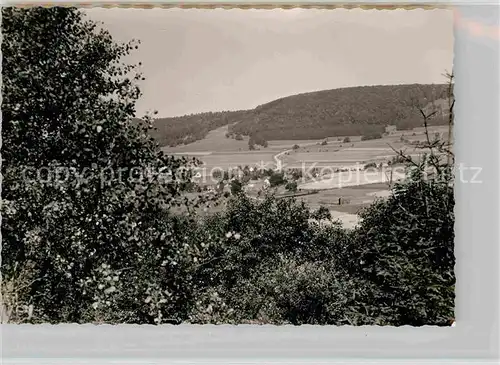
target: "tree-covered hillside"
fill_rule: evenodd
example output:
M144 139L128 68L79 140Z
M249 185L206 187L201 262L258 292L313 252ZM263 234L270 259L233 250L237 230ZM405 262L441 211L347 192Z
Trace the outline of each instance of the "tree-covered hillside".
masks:
M204 138L210 131L235 122L242 120L243 116L250 112L246 111L223 111L221 112L209 112L196 114L192 114L179 117L165 118L159 118L154 120L154 129L149 133L163 146L175 146L181 144L188 144Z
M154 121L155 130L153 135L161 145L169 145L188 144L205 137L209 131L229 124L229 137L235 138L239 135L253 136L257 140L319 139L329 136L369 135L383 132L386 125L397 125L398 129L407 129L422 126L421 114L415 106L431 106L433 102L446 97L446 85L431 85L413 84L406 85L362 86L320 91L285 97L259 106L254 109L245 111L230 111L211 113L203 113L171 118L159 118ZM437 113L433 120L433 124L444 124L447 120L446 114ZM438 109L443 103L438 103Z

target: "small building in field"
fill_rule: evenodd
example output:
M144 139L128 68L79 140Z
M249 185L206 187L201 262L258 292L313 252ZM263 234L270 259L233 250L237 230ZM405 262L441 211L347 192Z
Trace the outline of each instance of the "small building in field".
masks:
M397 127L394 125L387 125L385 128L385 132L389 134L393 133L397 131Z

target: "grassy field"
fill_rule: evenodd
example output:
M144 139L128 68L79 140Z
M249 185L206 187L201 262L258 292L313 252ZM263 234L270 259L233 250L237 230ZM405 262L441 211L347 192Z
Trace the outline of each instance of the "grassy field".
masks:
M316 209L322 206L326 206L331 210L340 211L346 213L356 214L360 208L364 207L370 204L383 192L388 192L389 185L385 183L376 183L366 185L319 191L318 193L305 196L297 199L307 203L311 208ZM338 204L340 198L348 203Z
M163 151L170 153L180 153L203 152L223 152L246 151L248 150L248 137L243 136L243 140L239 141L230 138L226 138L225 136L228 130L228 125L220 128L210 131L204 139L185 145L181 145L174 147L163 147Z
M310 209L315 210L322 206L326 207L330 210L333 219L339 219L347 229L355 226L359 220L358 214L360 210L370 205L378 198L382 198L387 196L389 192L389 185L386 183L371 184L319 191L314 194L310 194L294 197L297 201L305 203ZM222 210L227 202L227 199L221 198L218 205L205 209L202 206L197 212L202 216L217 212ZM262 188L262 181L251 181L252 186L249 190L249 195L257 199L257 191ZM278 187L275 192L279 196L288 195L283 187ZM186 195L192 199L196 198L197 193L191 193ZM342 203L339 206L339 197Z
M200 160L203 164L202 168L204 169L203 173L208 173L213 169L224 169L233 168L239 166L250 166L263 165L269 168L275 168L273 156L277 154L281 151L281 147L276 147L270 146L266 148L257 149L253 151L248 151L248 136L241 141L225 137L227 130L227 126L209 132L205 139L187 145L172 147L165 147L161 149L166 153L194 157Z
M386 197L389 192L390 171L353 171L332 173L335 168L361 168L369 162L385 163L396 155L391 147L397 150L405 150L407 154L417 155L423 152L402 141L425 141L424 128L417 128L411 131L397 131L380 139L361 141L361 136L351 136L348 143L343 142L344 138L326 137L327 145L322 144L323 140L292 140L268 141L268 147L252 151L248 151L248 136L242 142L226 137L227 127L222 127L209 133L205 139L183 146L163 148L166 153L190 156L198 159L204 164L200 167L201 177L198 181L210 184L215 183L210 178L210 172L219 169L235 168L241 166L275 168L277 160L282 161L282 168L304 168L303 172L313 167L323 168L324 177L299 183L298 188L302 191L319 191L315 194L296 197L300 201L304 201L310 208L315 209L324 206L331 210L333 216L341 220L347 227L351 227L357 222L359 210L369 205L378 197ZM253 196L263 187L263 181L251 181L247 187L249 194ZM429 127L431 139L435 133L440 133L442 138L447 138L447 126ZM391 176L394 182L405 176L399 171ZM220 206L201 213L208 213L222 209ZM280 194L285 193L285 189L281 187L276 191ZM343 203L338 205L340 197ZM295 144L300 147L294 149Z
M365 141L360 141L361 136L350 136L350 143L343 143L342 138L328 137L328 145L320 145L323 140L269 141L267 148L257 146L258 150L248 151L248 137L244 137L244 141L238 141L225 137L227 126L210 132L205 139L186 145L174 147L166 147L162 150L169 154L179 154L196 157L206 164L207 168L219 167L224 168L242 165L254 166L262 163L271 164L275 162L273 156L282 153L281 159L285 167L301 167L303 163L307 165L316 164L320 166L336 166L352 165L358 162L362 164L374 161L380 162L385 161L395 154L390 146L400 150L406 147L400 139L402 135L410 141L425 141L424 128L411 131L398 131L393 134L380 139ZM431 133L440 133L447 134L447 127L431 127ZM297 150L292 149L294 145L300 146ZM406 146L410 149L414 148Z
M339 189L361 185L367 185L377 183L388 183L391 181L398 181L404 179L405 174L398 171L381 170L379 171L354 171L340 172L327 175L318 178L314 181L307 182L299 185L299 189L304 190L322 190Z
M401 138L411 141L425 141L426 139L423 128L412 131L398 131L391 135L385 136L381 139L361 141L359 136L350 137L350 142L346 143L336 140L330 141L325 145L304 146L292 151L286 153L281 157L285 167L296 168L314 165L319 167L326 166L336 167L347 166L353 166L357 163L363 165L372 162L386 162L395 155L393 148L397 150L405 150L410 154L418 155L422 151L417 151L414 146L410 146L401 141ZM447 138L447 127L430 127L431 133L439 133L445 138Z

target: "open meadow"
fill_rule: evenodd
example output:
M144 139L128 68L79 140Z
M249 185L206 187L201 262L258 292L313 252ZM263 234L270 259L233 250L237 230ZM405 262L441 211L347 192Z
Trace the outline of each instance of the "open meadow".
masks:
M248 137L244 136L242 141L226 137L228 125L211 131L205 138L189 144L163 148L164 152L175 155L193 157L202 162L198 169L198 181L205 185L214 185L218 182L210 176L216 171L220 172L247 166L254 169L298 169L302 171L302 178L298 183L298 192L308 191L314 193L296 197L313 209L317 209L321 206L327 207L332 214L332 218L341 220L347 228L352 227L357 223L359 210L371 204L375 198L382 198L388 195L390 184L404 179L404 173L399 169L392 173L387 167L387 163L396 156L395 150L402 151L415 158L426 151L417 149L413 143L426 141L425 128L416 128L412 130L396 131L386 134L381 139L362 140L361 136L337 137L330 137L320 140L278 140L268 141L268 147L257 146L255 150L248 150ZM245 191L252 196L257 196L257 192L264 187L264 179L248 181ZM445 139L448 133L447 126L429 126L429 138L434 138L436 134ZM385 169L364 170L365 165L374 163L378 166L384 163ZM203 210L203 214L219 211L224 202L221 206ZM282 186L274 190L279 195L287 194L286 189ZM311 172L315 169L319 170L319 176L312 177ZM339 205L339 198L343 201Z
M409 142L416 141L425 141L426 137L423 128L416 128L411 131L397 131L380 139L361 141L361 136L349 136L349 142L343 142L345 138L327 137L323 140L284 140L268 141L268 147L257 146L255 150L249 151L248 146L248 137L244 136L241 141L225 137L229 127L225 126L209 132L206 138L187 145L181 145L174 147L162 147L163 151L170 154L195 157L201 161L207 169L216 168L228 168L240 166L260 166L264 164L267 168L276 163L275 157L279 158L284 168L298 168L314 166L327 166L332 167L353 166L357 163L364 164L371 162L385 162L396 154L391 147L397 150L404 149L415 155L421 153L415 147L403 142L402 138ZM443 138L447 138L447 127L443 126L429 127L430 134L440 133Z

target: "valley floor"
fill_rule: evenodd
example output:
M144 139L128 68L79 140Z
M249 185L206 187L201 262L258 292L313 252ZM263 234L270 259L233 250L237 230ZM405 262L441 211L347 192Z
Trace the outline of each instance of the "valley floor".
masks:
M248 151L248 136L241 141L225 137L227 130L226 126L210 132L205 139L187 145L163 148L164 152L175 155L193 157L201 162L198 172L199 179L203 184L216 185L217 179L211 178L213 171L220 171L248 166L257 169L276 169L284 171L291 169L300 169L304 177L298 184L298 191L317 191L297 198L304 201L314 210L324 205L331 211L334 219L339 219L346 228L352 228L359 220L358 214L359 210L369 205L377 198L388 197L390 184L405 178L404 170L398 169L391 172L387 167L387 163L397 154L393 150L402 150L413 157L418 157L423 151L415 148L412 142L421 141L426 139L423 127L408 131L397 131L385 136L381 139L362 141L360 136L349 136L349 142L344 142L344 137L331 137L324 140L311 140L269 141L267 148L260 147L256 150ZM264 180L250 182L247 190L250 195L255 195L264 185ZM429 127L431 135L435 133L447 134L447 126ZM382 170L364 170L365 165L370 163L385 164ZM319 171L319 177L312 178L310 174L315 169ZM277 188L277 193L285 193L285 188ZM341 172L337 169L350 170Z

